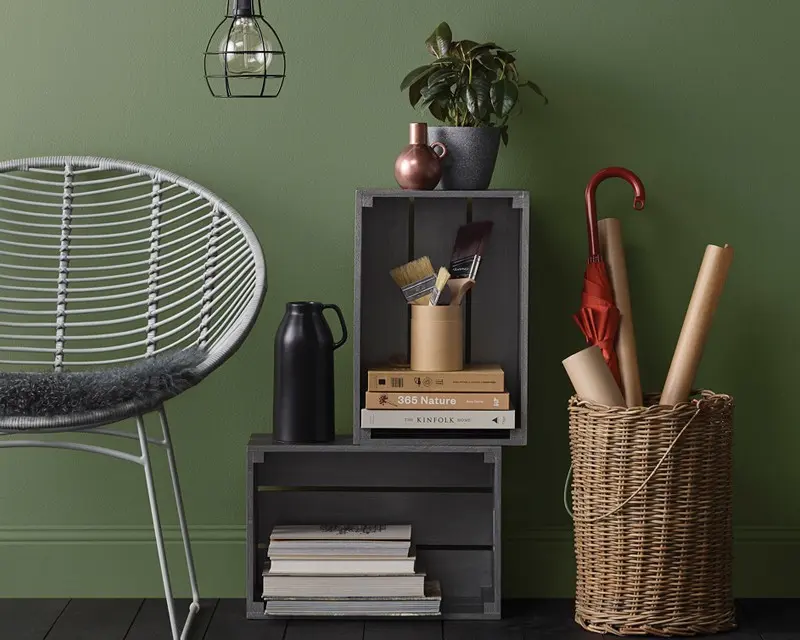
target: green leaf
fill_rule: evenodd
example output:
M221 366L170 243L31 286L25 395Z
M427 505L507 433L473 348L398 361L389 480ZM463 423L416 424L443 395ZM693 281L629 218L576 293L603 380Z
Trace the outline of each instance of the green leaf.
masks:
M498 50L495 55L506 63L511 64L517 61L515 57L511 52L504 50Z
M505 66L504 73L505 77L511 79L518 87L521 83L519 76L518 70L515 63L507 63Z
M466 60L470 59L469 51L474 47L479 44L475 42L470 40L461 40L463 41L454 42L452 48L456 50L460 57Z
M543 98L545 106L549 103L548 99L542 91L540 87L531 81L527 81L522 85L530 88L538 95Z
M442 122L446 123L448 118L448 112L445 104L440 101L436 100L430 104L429 109L430 113L438 120Z
M489 53L484 53L476 57L475 60L485 68L498 74L504 67L506 64L501 61Z
M421 98L421 92L423 88L427 86L427 79L423 76L408 88L409 94L409 100L412 107L416 107Z
M484 44L472 43L474 45L470 48L466 52L469 57L474 58L482 54L490 52L498 49L497 45L493 42L483 43Z
M452 32L447 22L442 22L426 41L427 48L435 57L439 58L448 54L452 41Z
M432 86L440 82L446 81L452 84L455 80L458 73L451 68L444 67L446 68L437 68L427 79L428 86Z
M467 53L475 47L480 44L471 40L466 39L457 42L458 47L465 53Z
M490 109L491 103L490 99L491 83L487 77L481 74L474 74L473 79L472 86L475 91L477 99L477 112L476 117L487 122L490 115Z
M442 67L449 66L454 69L459 69L467 65L462 59L450 56L445 56L434 60L431 64L431 66L438 67Z
M505 96L505 80L498 80L493 82L490 89L490 99L494 111L498 116L502 117L503 113L503 108Z
M450 95L450 89L451 83L446 81L441 81L433 85L427 85L421 88L420 92L423 99L427 100L432 98L435 99L442 97L446 97Z
M464 99L468 110L470 114L476 117L478 116L478 97L476 92L473 86L469 85L470 86L465 87L464 95Z
M519 94L517 85L511 80L505 77L504 84L504 96L501 117L508 117L516 104L517 104Z
M421 102L416 107L421 111L428 109L433 102L437 100L436 96L429 96L428 98L423 98Z
M429 74L434 71L435 68L431 65L426 65L417 68L408 73L401 83L400 90L403 91L408 88L420 79L425 77Z

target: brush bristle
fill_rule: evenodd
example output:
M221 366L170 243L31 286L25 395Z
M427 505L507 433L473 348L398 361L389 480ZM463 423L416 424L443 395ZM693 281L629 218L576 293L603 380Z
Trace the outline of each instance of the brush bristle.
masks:
M460 277L475 278L480 259L483 255L493 227L493 221L481 221L468 224L459 228L451 259L450 266L451 277Z
M450 274L446 267L441 267L439 270L437 275L435 287L438 291L442 291L445 287L447 283L450 278Z
M453 259L461 258L474 255L482 255L484 247L493 227L493 221L481 221L468 224L459 228L457 235L453 253Z
M425 256L391 270L391 276L397 285L402 288L431 276L436 275L429 257Z
M438 272L434 287L434 291L431 296L430 303L433 307L438 304L441 294L445 288L450 278L450 274L446 267L441 267Z
M394 269L390 273L394 281L401 289L407 301L412 304L425 305L430 303L436 275L429 257L425 256Z

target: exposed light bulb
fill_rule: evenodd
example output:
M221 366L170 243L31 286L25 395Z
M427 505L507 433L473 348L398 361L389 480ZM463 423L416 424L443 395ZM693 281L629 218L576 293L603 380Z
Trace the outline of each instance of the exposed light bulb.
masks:
M231 28L225 35L220 45L220 55L227 70L228 75L264 75L272 62L273 58L273 44L264 38L254 18L250 17L236 17Z

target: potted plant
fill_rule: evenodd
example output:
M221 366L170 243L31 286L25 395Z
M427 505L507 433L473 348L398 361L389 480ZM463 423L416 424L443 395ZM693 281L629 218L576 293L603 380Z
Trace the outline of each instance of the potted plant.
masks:
M492 42L480 43L470 40L454 41L448 24L443 21L426 41L427 48L436 60L410 72L401 83L401 91L408 90L411 105L429 113L447 126L431 127L429 131L431 142L442 142L448 149L448 154L444 161L441 188L460 190L480 190L488 188L492 177L501 139L508 144L508 120L518 109L520 87L531 89L547 103L547 98L534 82L521 80L513 53Z

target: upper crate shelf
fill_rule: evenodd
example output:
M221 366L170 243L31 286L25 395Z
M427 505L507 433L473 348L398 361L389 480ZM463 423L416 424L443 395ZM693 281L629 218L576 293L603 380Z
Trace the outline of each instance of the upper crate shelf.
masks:
M356 193L354 346L354 442L388 446L394 442L432 444L524 445L527 441L529 236L529 193L525 191L433 191L361 190ZM479 272L477 285L465 304L465 361L473 363L499 363L505 371L507 388L516 411L516 427L512 430L410 430L362 429L360 411L364 407L367 369L393 361L409 361L409 309L389 275L391 268L425 255L430 256L435 268L449 263L457 229L465 223L490 219L494 224L491 238Z

